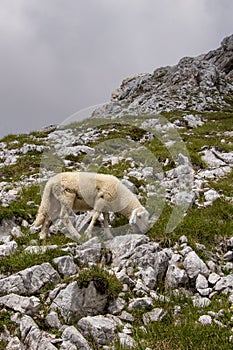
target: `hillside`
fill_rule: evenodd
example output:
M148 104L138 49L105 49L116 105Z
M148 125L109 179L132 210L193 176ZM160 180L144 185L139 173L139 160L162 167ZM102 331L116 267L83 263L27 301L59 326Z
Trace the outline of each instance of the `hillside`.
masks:
M75 349L192 349L229 349L233 340L233 205L233 34L223 40L219 48L197 57L183 57L176 66L158 68L153 73L141 74L124 80L119 88L113 92L111 101L97 108L78 113L59 126L51 126L28 134L8 135L0 141L0 333L0 349L16 350ZM113 174L122 180L127 187L134 192L150 214L150 229L146 235L135 234L125 218L116 213L111 215L113 240L103 240L103 224L101 220L96 225L93 238L88 241L73 241L67 236L66 227L57 219L50 228L50 236L44 241L40 241L39 236L33 225L45 183L54 173L79 170ZM91 219L88 213L72 214L72 221L77 230L82 230Z

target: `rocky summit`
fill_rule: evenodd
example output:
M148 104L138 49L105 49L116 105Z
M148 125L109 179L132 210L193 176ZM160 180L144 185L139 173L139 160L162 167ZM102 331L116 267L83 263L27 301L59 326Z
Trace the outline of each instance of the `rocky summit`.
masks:
M176 66L159 68L150 74L141 74L124 80L119 88L113 92L111 101L89 113L85 118L71 118L64 126L48 126L42 130L20 135L7 135L0 142L0 334L0 349L14 350L137 349L149 350L160 349L230 349L233 342L233 187L233 34L223 40L219 48L197 57L183 57ZM33 225L46 181L57 172L81 170L114 174L134 193L150 213L150 230L144 235L134 231L125 218L118 213L110 213L112 239L105 240L102 217L97 221L92 239L71 240L67 235L66 225L58 218L52 222L48 238L42 242ZM92 217L92 212L71 213L70 217L74 227L82 234Z

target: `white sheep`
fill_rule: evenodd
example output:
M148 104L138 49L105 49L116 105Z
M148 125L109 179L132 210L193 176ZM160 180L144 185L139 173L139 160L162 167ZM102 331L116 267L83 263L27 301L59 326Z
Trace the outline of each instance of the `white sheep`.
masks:
M77 212L80 211L88 211L94 209L92 219L85 233L86 238L91 238L93 227L100 214L103 213L104 219L104 227L106 238L112 238L109 228L109 212L118 212L128 218L130 224L136 228L141 232L145 234L148 230L149 213L140 203L136 196L119 180L115 176L103 174L84 172L64 172L56 175L49 179L44 189L43 195L36 219L33 225L36 227L42 226L40 234L41 240L47 237L49 227L54 219L60 217L67 228L71 237L78 240L81 237L72 224L69 215L71 211Z

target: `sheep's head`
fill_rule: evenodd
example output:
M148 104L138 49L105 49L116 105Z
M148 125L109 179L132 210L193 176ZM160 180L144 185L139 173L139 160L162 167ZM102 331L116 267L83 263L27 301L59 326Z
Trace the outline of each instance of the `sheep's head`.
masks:
M148 211L144 208L137 208L132 211L129 221L130 225L132 225L138 230L142 233L145 234L149 229L149 215Z

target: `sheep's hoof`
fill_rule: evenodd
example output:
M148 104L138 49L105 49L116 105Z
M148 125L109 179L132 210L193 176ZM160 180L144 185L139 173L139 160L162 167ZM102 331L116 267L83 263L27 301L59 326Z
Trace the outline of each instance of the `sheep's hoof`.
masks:
M47 234L46 233L41 231L39 234L40 241L41 240L45 240L47 238Z
M109 228L105 228L104 231L103 239L105 240L109 240L113 239L113 236Z

